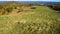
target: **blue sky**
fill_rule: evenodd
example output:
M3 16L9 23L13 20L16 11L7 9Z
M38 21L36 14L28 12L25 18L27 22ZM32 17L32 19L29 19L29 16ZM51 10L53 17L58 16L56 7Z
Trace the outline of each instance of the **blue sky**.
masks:
M60 0L0 0L1 1L49 1L56 2L60 2Z

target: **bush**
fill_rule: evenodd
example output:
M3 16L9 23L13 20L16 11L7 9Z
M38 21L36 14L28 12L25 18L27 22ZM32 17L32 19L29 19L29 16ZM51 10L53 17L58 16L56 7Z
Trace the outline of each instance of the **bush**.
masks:
M2 7L4 6L0 5L0 9L4 8Z
M36 9L36 7L31 7L31 9Z
M47 6L54 10L60 11L60 5L49 5L51 6Z
M11 12L13 8L9 7L7 9L6 7L6 12Z

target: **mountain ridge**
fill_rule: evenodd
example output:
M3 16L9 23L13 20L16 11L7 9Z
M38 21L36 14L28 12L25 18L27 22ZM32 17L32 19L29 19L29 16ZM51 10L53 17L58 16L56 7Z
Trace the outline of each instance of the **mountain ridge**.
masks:
M22 3L33 4L60 4L60 2L53 2L41 1L0 1L0 3L11 2L15 3L13 2Z

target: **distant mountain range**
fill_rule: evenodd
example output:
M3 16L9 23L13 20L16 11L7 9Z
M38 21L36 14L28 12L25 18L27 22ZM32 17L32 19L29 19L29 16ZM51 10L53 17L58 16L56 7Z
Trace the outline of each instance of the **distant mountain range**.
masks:
M0 1L0 3L9 2L19 2L23 3L34 4L49 4L47 5L56 4L60 4L60 2L52 2L40 1Z

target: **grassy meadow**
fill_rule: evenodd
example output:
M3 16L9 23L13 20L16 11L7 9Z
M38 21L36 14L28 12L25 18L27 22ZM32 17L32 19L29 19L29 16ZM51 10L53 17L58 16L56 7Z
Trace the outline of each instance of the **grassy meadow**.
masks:
M40 6L34 5L35 9L31 9L28 11L29 10L25 11L23 9L23 11L18 13L14 13L14 11L18 11L19 10L15 10L14 8L14 10L11 14L9 12L8 15L0 15L0 34L60 34L60 13L59 13L56 11L51 9L46 6ZM5 13L4 12L4 14L5 14Z

